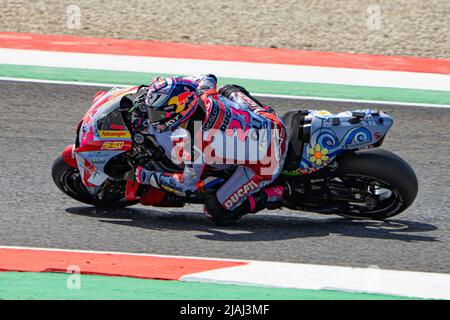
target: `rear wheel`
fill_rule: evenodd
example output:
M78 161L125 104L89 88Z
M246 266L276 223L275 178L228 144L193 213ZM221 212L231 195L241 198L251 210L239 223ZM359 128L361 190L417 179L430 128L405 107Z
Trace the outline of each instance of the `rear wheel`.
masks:
M54 162L52 168L52 176L55 183L58 188L67 195L76 200L88 204L103 208L121 208L136 204L140 201L132 201L120 202L124 197L124 185L120 186L115 185L103 186L103 190L99 194L93 195L87 190L83 183L78 169L69 166L60 155Z
M384 149L374 149L372 150L359 151L344 155L337 160L339 165L336 173L336 177L330 182L332 186L344 188L351 191L356 201L347 203L346 209L335 213L353 219L367 219L382 220L397 215L405 210L412 204L416 197L418 190L418 183L416 175L408 163L398 156Z

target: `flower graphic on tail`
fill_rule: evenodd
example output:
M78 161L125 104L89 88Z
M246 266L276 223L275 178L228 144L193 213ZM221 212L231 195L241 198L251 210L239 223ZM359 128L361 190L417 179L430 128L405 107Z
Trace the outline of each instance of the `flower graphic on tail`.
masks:
M310 155L309 160L310 162L320 166L324 164L329 159L328 155L329 151L327 148L323 148L319 145L321 144L317 144L313 147L308 149L308 154Z

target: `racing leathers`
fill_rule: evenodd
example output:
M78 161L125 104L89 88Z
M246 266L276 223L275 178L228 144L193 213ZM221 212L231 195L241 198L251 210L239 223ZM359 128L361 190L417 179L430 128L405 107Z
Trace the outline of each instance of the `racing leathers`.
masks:
M172 160L178 161L185 166L182 174L152 171L139 166L136 171L136 176L139 183L176 193L202 192L214 182L210 178L202 179L202 174L206 167L216 170L236 169L231 176L205 204L205 211L217 225L231 225L244 214L258 211L266 207L278 207L283 198L284 187L280 185L268 187L281 173L287 150L287 137L285 125L279 116L269 107L263 105L251 96L244 88L234 85L228 85L216 90L216 78L211 75L199 77L174 78L175 81L189 81L197 84L197 92L200 101L197 114L201 114L200 121L195 122L196 116L187 121L193 122L183 128L179 127L175 131L161 132L153 130L155 138Z

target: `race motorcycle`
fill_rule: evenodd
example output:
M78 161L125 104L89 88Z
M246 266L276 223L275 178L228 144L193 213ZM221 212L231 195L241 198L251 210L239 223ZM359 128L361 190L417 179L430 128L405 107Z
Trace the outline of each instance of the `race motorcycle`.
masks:
M401 213L414 202L418 189L418 182L414 171L402 158L380 147L393 122L389 115L381 111L365 109L333 114L327 111L301 110L292 110L282 116L288 130L289 146L283 172L273 184L285 183L290 189L290 195L281 206L294 210L337 215L353 219L364 219L383 220ZM152 135L132 131L129 110L142 87L114 88L106 92L100 91L95 97L92 105L77 126L75 143L65 148L61 155L53 163L52 176L57 187L68 196L87 204L105 208L121 208L137 204L150 205L160 207L181 207L188 203L201 204L224 183L233 172L226 170L219 171L205 170L202 177L205 183L201 191L185 194L166 192L139 184L135 181L134 174L137 165L144 162L152 169L167 172L182 172L182 168L171 161Z

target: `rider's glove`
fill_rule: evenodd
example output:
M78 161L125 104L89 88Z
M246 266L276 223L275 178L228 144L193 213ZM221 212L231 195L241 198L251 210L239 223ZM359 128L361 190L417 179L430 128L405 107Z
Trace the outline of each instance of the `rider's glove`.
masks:
M212 74L207 74L209 75L206 75L199 81L197 89L197 93L199 96L203 95L205 91L212 89L216 89L217 83L217 78L216 76Z
M141 166L138 166L135 172L136 181L140 184L146 185L150 185L156 188L159 188L159 173L156 172L151 170L148 170Z

